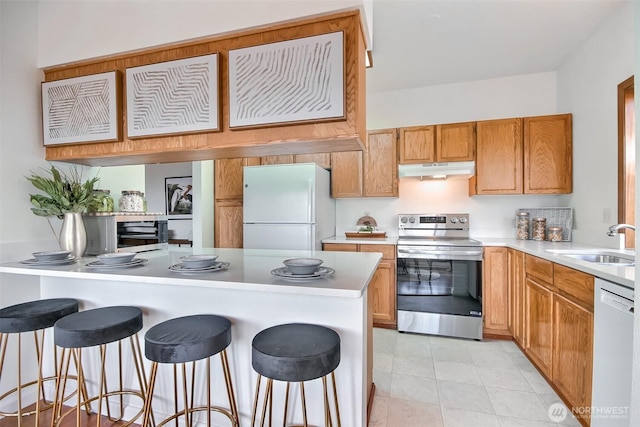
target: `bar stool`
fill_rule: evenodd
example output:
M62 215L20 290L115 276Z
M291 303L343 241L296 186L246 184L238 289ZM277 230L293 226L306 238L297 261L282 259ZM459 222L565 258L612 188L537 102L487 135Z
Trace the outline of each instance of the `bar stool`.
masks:
M56 396L52 416L52 426L58 426L66 416L76 411L76 425L81 427L81 414L80 409L83 405L88 416L92 413L91 402L98 401L96 425L100 426L102 413L103 401L106 402L106 415L111 422L121 422L124 417L124 395L136 396L145 402L145 386L146 380L142 363L142 356L137 334L143 327L142 312L140 308L128 306L112 306L83 311L66 316L57 321L54 326L54 339L57 346L63 348L56 385ZM90 395L85 386L78 391L75 408L62 412L62 402L60 398L64 391L66 383L65 376L69 371L72 357L75 363L79 383L85 384L86 375L83 363L83 348L100 346L100 368L97 394ZM123 341L129 337L131 351L139 389L126 388L123 379ZM118 388L110 388L107 381L107 344L117 342L118 356ZM117 418L112 416L109 401L110 396L120 396L120 412ZM143 414L141 410L128 421L118 425L123 427L131 424Z
M149 329L145 335L145 355L152 363L147 396L144 411L143 426L149 425L153 395L159 364L174 364L174 414L155 426L160 427L173 420L177 423L180 417L184 417L184 425L189 426L193 425L193 414L197 412L206 412L207 426L211 426L212 411L222 414L230 420L232 426L239 427L239 418L226 350L231 342L231 322L224 317L213 315L193 315L168 320L158 324ZM229 409L211 405L211 357L220 353L220 357L229 403ZM194 400L196 362L206 358L206 406L195 406ZM179 409L177 364L181 364L182 378L182 410ZM192 362L191 371L191 396L188 395L186 362Z
M261 380L263 376L267 378L260 425L264 426L267 409L269 406L269 427L272 423L273 389L273 380L286 381L286 390L284 403L283 426L286 425L290 383L299 382L304 426L308 427L304 382L322 377L324 397L325 426L333 426L333 422L327 388L327 375L331 375L337 426L341 425L334 371L340 363L340 337L334 330L318 325L293 323L274 326L258 333L254 338L252 344L252 365L258 376L253 408L252 426L255 425L260 394Z
M0 378L8 376L3 374L4 361L7 349L9 336L17 333L17 386L8 391L0 396L0 401L15 393L17 397L17 411L13 413L0 411L0 417L17 417L19 427L24 417L35 414L35 426L39 425L40 413L52 407L52 401L47 401L44 390L44 382L56 380L57 375L47 377L43 377L42 367L44 354L44 346L45 330L53 326L56 321L67 315L78 312L78 301L70 298L57 298L51 299L37 300L10 306L0 309ZM38 370L38 379L22 384L22 360L21 351L22 347L21 336L23 332L33 332L35 345L35 354ZM37 385L35 409L27 411L23 408L22 397L22 390L33 385ZM55 346L53 346L53 354L55 359Z

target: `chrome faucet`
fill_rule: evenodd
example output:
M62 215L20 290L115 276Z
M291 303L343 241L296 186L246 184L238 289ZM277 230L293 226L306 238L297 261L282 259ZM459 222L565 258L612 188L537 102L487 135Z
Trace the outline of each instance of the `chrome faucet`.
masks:
M634 231L636 226L627 224L616 224L609 227L607 234L609 236L619 236L619 250L626 250L626 235L619 233L619 230L624 229L630 229Z
M636 230L635 226L627 224L617 224L608 228L607 236L614 236L619 233L617 232L621 229L625 229L624 228L630 229L634 231Z

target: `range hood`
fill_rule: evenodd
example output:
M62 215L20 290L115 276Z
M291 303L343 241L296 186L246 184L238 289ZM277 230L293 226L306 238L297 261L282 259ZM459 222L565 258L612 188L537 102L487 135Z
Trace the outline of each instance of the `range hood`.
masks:
M406 164L398 166L399 179L414 179L427 180L450 179L468 179L475 174L475 162L469 161L467 162L446 162L436 163L414 164Z

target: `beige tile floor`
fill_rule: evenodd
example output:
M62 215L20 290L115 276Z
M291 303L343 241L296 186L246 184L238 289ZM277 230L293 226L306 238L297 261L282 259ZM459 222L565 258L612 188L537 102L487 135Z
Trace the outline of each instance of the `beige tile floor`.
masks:
M374 328L374 380L376 390L369 427L522 427L581 426L563 406L568 418L558 423L552 422L549 412L550 405L562 402L553 390L512 341L489 340L479 341L403 333L392 330Z

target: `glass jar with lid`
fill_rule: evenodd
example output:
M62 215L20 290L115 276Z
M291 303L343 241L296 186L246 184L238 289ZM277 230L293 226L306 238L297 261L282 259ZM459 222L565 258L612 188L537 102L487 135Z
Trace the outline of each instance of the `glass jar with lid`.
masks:
M517 212L516 217L516 238L520 240L527 240L529 237L529 212Z
M562 241L562 227L554 226L555 227L550 226L548 229L547 238L548 240L553 242Z
M144 200L143 193L139 191L131 190L123 190L119 202L119 208L120 212L125 212L140 213L144 212Z
M546 239L546 218L533 218L532 227L532 240L542 241Z
M110 194L110 190L100 189L94 189L92 193L93 197L87 207L87 211L91 213L96 213L113 212L114 208L114 201Z

